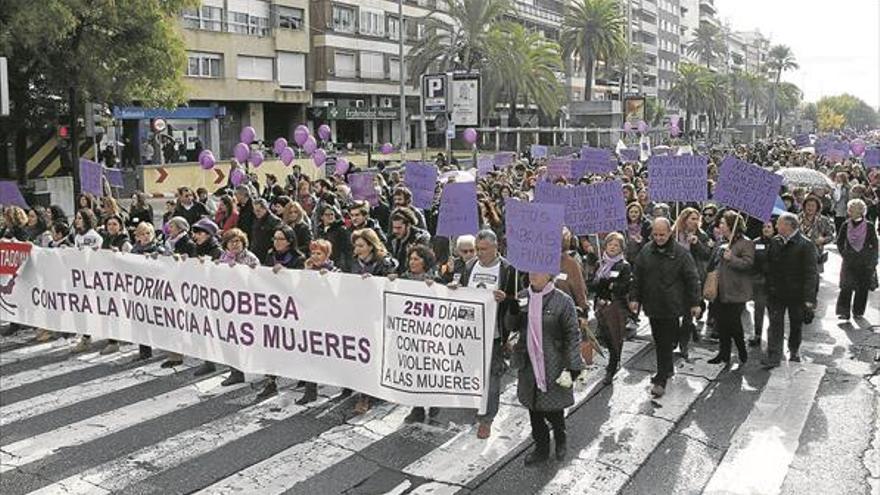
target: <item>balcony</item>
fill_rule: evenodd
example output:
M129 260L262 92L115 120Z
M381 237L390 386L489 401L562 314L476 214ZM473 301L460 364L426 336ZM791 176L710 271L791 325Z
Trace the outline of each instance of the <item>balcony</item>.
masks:
M710 15L716 15L717 11L714 5L714 0L700 0L699 5L700 10L709 14Z
M653 0L642 0L640 6L641 10L648 12L656 16L658 12L658 8L656 4Z
M518 1L514 3L515 10L518 16L539 22L548 23L556 25L560 25L563 19L562 15L556 12L538 7L522 1Z
M649 33L655 36L658 34L658 28L656 22L649 22L642 20L639 27L643 31Z
M652 44L642 41L641 46L645 52L646 53L651 54L656 56L658 53L658 48L656 44Z

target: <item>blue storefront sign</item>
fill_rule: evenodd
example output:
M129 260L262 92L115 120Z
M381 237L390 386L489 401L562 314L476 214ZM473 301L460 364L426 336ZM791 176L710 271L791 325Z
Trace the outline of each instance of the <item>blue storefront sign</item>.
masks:
M224 116L226 115L226 108L222 106L212 107L179 107L175 109L149 108L127 106L125 107L114 107L113 112L113 118L123 120L136 120L160 118L169 119L212 119Z

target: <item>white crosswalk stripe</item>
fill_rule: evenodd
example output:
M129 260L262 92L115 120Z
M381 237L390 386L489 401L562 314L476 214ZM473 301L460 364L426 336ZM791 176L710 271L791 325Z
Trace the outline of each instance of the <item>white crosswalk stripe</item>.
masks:
M38 381L47 380L61 375L94 367L99 365L120 363L131 359L137 354L137 350L121 350L120 352L108 355L101 355L97 352L83 354L71 359L8 375L0 374L0 389L8 390L30 384Z

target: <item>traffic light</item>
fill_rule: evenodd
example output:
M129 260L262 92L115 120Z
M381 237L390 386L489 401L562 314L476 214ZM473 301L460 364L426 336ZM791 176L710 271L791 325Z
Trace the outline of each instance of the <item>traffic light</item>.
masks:
M93 137L104 132L102 125L109 112L107 108L103 105L95 103L85 103L85 121L84 119L85 134L90 137Z
M70 139L71 134L71 130L69 125L59 125L57 129L57 137L61 140L65 140Z

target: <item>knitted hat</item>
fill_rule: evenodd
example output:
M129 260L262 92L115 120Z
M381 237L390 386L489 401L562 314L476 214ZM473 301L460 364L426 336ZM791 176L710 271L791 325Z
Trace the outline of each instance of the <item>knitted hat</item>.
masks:
M217 225L211 220L207 218L202 218L195 223L192 227L192 231L201 231L206 233L213 237L216 236L219 229Z

